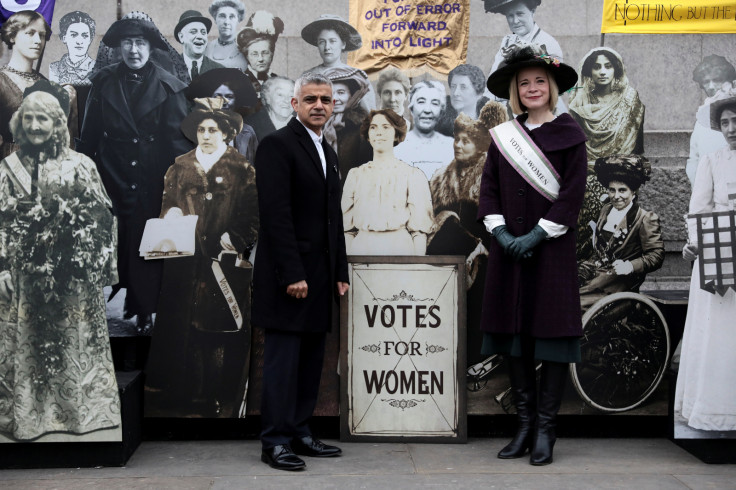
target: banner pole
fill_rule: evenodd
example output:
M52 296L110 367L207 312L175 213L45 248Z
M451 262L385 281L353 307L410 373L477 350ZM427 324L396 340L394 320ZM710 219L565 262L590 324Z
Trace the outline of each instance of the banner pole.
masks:
M600 46L600 47L604 47L605 33L601 33Z

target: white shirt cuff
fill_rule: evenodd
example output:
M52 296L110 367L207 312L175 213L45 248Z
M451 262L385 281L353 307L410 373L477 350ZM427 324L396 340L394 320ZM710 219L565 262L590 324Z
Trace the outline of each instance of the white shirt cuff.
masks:
M506 224L503 215L498 214L489 215L485 216L483 221L486 228L489 233L493 234L493 229L499 226Z
M538 225L548 234L547 238L555 238L564 235L567 231L569 227L564 225L558 224L548 220L540 219Z

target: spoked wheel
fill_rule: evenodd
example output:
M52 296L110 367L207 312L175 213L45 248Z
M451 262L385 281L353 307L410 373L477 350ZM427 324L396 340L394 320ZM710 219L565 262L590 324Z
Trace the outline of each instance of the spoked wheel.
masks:
M593 305L583 317L583 337L581 341L581 362L570 366L571 377L575 387L583 400L589 405L604 412L621 412L633 409L643 403L656 389L662 380L669 356L670 338L667 325L660 311L652 301L638 293L621 292L609 295Z

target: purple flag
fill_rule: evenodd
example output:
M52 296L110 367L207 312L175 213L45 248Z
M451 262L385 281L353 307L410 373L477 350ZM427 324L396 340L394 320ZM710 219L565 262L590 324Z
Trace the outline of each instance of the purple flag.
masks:
M33 10L43 15L49 25L51 25L54 10L55 0L0 0L0 26L12 15L17 12L24 10Z

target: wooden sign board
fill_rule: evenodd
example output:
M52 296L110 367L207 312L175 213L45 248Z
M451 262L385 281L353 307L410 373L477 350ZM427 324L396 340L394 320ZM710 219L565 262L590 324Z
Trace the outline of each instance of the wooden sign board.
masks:
M354 256L349 258L351 288L341 304L341 439L347 441L395 441L464 443L467 439L466 400L464 369L466 359L465 346L465 271L463 256Z

